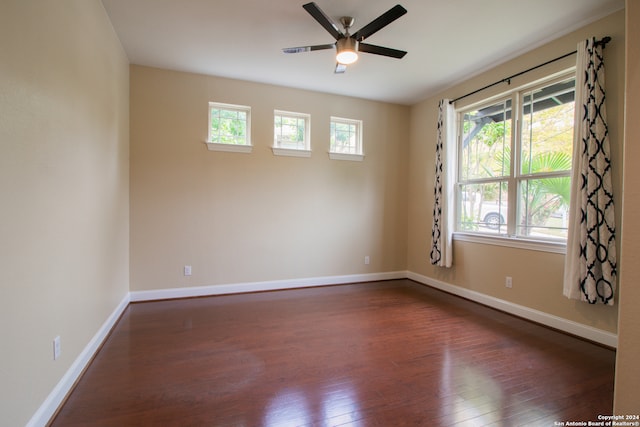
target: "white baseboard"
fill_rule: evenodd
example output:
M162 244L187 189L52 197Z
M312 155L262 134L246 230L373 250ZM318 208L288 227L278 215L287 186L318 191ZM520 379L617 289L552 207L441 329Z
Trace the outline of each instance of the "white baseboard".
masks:
M618 338L616 334L601 330L553 315L474 291L456 286L412 272L408 272L406 277L412 280L479 303L552 328L610 347L617 348Z
M47 425L56 411L72 388L108 334L130 302L129 292L128 292L112 313L78 356L64 375L53 389L27 424L26 427L38 427Z
M316 277L309 278L240 283L181 288L176 288L142 291L134 291L130 292L130 300L133 302L150 301L164 299L182 298L219 295L262 291L279 290L298 288L343 284L372 281L399 279L403 279L407 278L407 271L390 272Z

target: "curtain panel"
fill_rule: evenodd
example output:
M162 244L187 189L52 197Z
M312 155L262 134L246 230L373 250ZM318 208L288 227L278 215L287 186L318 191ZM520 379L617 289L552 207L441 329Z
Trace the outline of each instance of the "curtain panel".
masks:
M597 44L595 38L578 43L577 56L574 147L572 175L571 205L565 264L563 294L569 298L582 300L591 304L599 303L613 305L616 286L617 267L615 241L615 222L608 127L606 122L604 65L601 45Z
M433 221L432 225L430 259L431 264L443 267L452 267L452 234L454 221L452 204L455 203L453 184L454 183L453 174L455 170L455 155L456 151L455 140L455 110L447 98L439 101L436 141L434 191Z

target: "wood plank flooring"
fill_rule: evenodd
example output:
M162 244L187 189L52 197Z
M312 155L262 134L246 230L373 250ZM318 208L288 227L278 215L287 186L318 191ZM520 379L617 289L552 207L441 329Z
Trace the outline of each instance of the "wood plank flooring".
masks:
M597 420L597 415L612 413L615 352L409 281L399 280L327 287L131 304L50 425L55 426L484 426L553 426L555 422Z

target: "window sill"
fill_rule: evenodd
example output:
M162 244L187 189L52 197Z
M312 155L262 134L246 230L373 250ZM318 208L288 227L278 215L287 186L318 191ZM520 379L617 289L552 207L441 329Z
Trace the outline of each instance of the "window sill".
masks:
M206 142L207 147L209 151L235 152L238 153L252 153L253 145L246 145L224 144L218 143Z
M276 147L271 147L274 155L280 156L299 157L307 157L305 158L311 157L311 150L301 149L295 149Z
M329 152L329 158L333 160L337 160L358 161L363 161L364 159L364 155L362 154L353 154L341 153Z
M453 234L453 239L457 241L471 242L476 243L507 247L553 253L566 254L566 243L562 242L539 240L493 235L489 236L472 233L458 232Z

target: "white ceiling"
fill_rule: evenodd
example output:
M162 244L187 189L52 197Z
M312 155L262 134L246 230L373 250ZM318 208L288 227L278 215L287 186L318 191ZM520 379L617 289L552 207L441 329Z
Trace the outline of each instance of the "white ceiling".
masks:
M102 0L131 63L319 91L403 104L413 104L468 77L623 8L625 0L316 0L316 4L338 23L341 16L354 16L353 33L392 7L399 1L409 12L367 39L368 43L409 51L401 60L365 53L343 74L334 74L335 58L332 49L287 55L280 48L331 43L335 41L302 7L306 0Z

